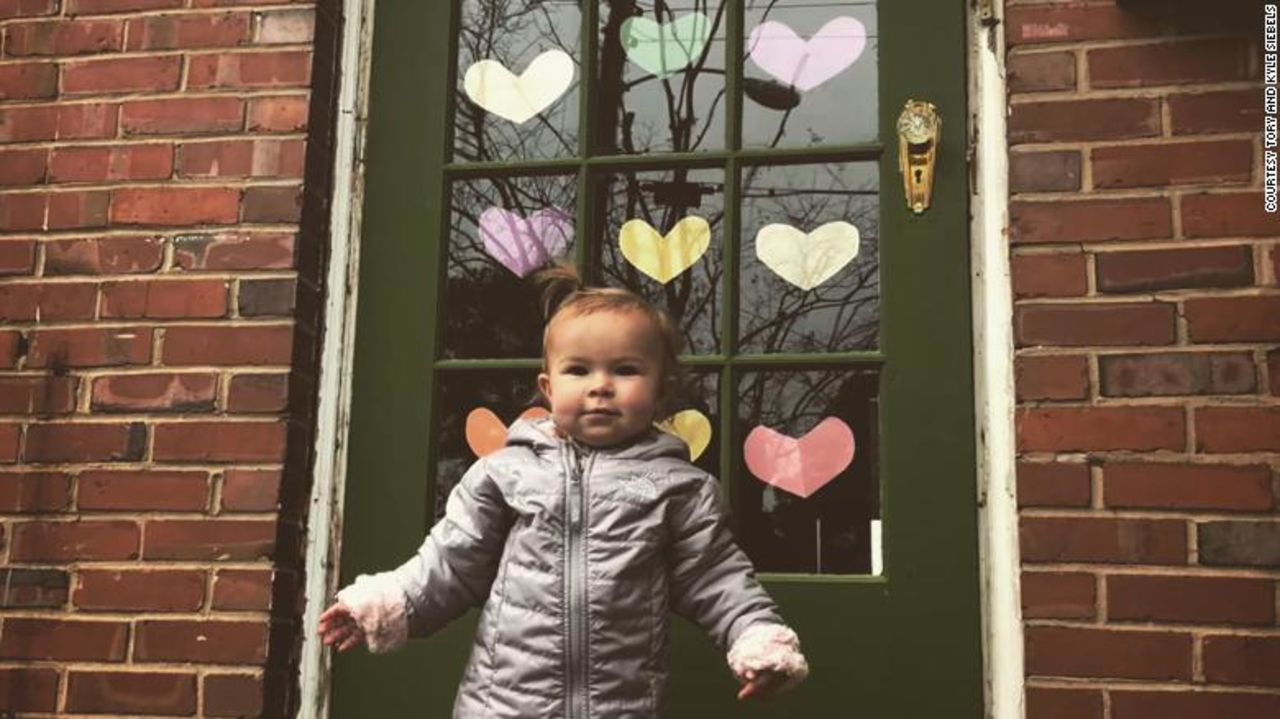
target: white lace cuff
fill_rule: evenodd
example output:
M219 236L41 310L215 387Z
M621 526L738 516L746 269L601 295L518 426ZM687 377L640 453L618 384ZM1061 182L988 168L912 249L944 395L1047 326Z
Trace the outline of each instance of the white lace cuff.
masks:
M353 584L339 591L336 597L338 601L347 606L364 633L369 651L376 653L390 652L404 645L408 639L408 616L405 595L399 584L392 577L391 572L374 575L359 575Z
M735 675L741 677L748 671L773 671L787 676L788 680L783 688L790 688L804 679L808 673L808 664L800 649L799 639L793 630L781 624L757 623L748 627L733 644L728 653L728 663Z

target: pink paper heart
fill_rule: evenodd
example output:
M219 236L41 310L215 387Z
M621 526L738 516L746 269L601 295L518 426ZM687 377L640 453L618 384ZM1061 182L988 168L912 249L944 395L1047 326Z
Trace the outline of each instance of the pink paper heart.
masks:
M801 38L785 23L774 21L765 22L753 29L748 40L749 57L757 66L776 79L803 91L814 88L838 74L859 58L865 48L867 39L865 26L854 17L840 16L829 21L807 41Z
M846 423L836 417L827 417L800 439L783 435L768 427L758 426L749 433L744 444L745 460L750 472L766 483L801 497L808 497L835 478L851 464L855 451L855 439L852 431Z
M523 277L549 262L552 258L564 253L574 232L572 217L558 208L548 208L534 212L526 218L500 207L490 207L481 214L479 227L485 251L518 276Z

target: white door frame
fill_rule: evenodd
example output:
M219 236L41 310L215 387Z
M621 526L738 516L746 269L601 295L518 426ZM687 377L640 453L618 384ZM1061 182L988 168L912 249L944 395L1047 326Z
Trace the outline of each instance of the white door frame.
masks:
M1001 0L971 0L968 13L969 83L968 153L972 181L970 190L977 466L986 715L989 719L1023 719L1023 635L1020 602L1015 468L1012 303L1007 240L1008 206L1005 67ZM334 167L334 186L319 387L314 469L305 552L305 601L301 663L301 704L298 716L304 719L328 719L330 652L324 651L314 631L318 616L336 591L339 569L354 347L364 166L364 135L366 126L375 0L343 0L343 19Z

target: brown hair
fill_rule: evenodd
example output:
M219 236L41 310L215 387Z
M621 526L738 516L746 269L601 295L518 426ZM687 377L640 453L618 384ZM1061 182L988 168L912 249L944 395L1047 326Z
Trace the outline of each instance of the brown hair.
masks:
M678 360L682 344L678 328L666 311L654 305L636 293L622 288L585 286L575 266L564 260L539 272L532 278L541 291L543 311L546 322L544 328L542 353L543 367L547 370L547 347L552 327L556 320L602 312L639 312L646 316L658 332L661 343L661 375L658 419L662 419L671 408L683 378L683 370Z

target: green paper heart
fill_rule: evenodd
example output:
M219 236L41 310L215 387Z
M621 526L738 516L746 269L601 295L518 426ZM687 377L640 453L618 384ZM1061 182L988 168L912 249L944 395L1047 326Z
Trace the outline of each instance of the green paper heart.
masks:
M621 25L621 40L629 60L655 76L662 77L682 70L701 55L710 36L710 21L705 14L693 11L669 23L661 24L644 17L631 17Z

